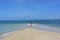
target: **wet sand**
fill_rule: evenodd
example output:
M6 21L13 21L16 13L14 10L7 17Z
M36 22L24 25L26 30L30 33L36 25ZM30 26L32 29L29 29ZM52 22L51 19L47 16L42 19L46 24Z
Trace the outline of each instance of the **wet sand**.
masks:
M14 33L12 33L12 34L7 36L2 39L3 40L60 40L60 33L52 32L46 31L35 29L31 28L33 29L29 28L25 28L27 29L20 30Z

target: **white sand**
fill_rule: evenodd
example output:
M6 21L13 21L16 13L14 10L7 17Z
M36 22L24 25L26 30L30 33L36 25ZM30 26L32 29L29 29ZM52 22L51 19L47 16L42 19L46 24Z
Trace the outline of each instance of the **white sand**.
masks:
M21 30L14 33L2 39L5 40L60 40L60 33L57 33L45 31L41 30L33 29L28 28L28 29Z

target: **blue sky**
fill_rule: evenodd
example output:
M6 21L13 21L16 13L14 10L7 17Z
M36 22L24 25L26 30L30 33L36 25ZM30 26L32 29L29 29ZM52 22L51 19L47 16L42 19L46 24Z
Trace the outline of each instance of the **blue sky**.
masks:
M0 20L31 20L35 19L39 20L42 19L40 20L45 19L43 20L48 19L60 19L60 0L0 0Z

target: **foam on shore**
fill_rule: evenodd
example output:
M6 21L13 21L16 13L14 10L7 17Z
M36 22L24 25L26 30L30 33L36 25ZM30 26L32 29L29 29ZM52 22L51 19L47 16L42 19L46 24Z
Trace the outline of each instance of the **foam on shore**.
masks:
M12 32L6 33L2 35L4 37L16 32L15 30L14 32Z

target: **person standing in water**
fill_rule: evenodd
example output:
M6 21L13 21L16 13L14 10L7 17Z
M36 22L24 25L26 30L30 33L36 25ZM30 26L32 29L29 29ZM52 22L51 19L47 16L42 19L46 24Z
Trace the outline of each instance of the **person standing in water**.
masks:
M30 28L32 28L32 20L30 23Z
M32 28L32 21L28 24L29 28Z

